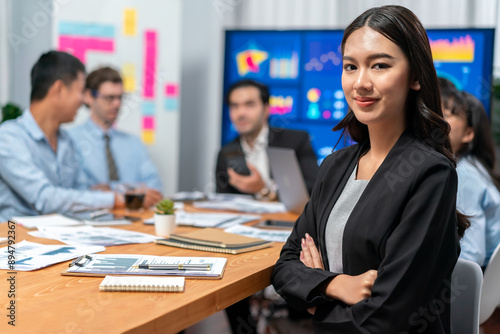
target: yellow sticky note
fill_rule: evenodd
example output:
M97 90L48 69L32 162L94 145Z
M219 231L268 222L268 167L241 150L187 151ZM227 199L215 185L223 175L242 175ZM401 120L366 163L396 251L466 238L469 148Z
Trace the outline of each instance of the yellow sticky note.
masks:
M126 36L134 36L136 35L137 19L137 10L132 8L126 8L125 10L124 8L123 23L123 34Z
M153 144L155 140L155 135L154 131L150 130L143 130L142 133L142 139L145 144Z
M134 92L136 88L135 71L135 65L130 63L125 63L122 68L122 72L123 84L125 92L129 93Z

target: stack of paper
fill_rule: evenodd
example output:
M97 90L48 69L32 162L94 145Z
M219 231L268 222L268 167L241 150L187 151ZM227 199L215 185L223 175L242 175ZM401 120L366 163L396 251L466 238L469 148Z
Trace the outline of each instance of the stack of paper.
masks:
M227 210L244 212L261 213L273 213L286 212L287 210L283 203L277 202L266 202L245 198L237 198L230 200L222 200L212 201L196 202L193 204L195 207L207 209L218 210Z
M15 253L15 264L13 269L8 263L9 256L8 247L0 248L0 269L6 269L16 271L29 271L38 269L49 266L53 264L66 261L84 255L100 252L105 250L105 248L101 246L79 246L75 247L66 245L45 245L24 240L16 244Z
M287 240L292 231L291 230L263 229L253 227L238 225L236 226L232 226L224 230L224 231L253 238L257 238L269 241L284 242Z
M11 220L29 229L33 229L39 226L72 226L81 225L84 223L75 219L69 218L60 214L50 214L48 215L33 216L13 217Z
M105 227L101 227L95 228L91 226L61 227L43 227L39 226L39 231L29 232L29 234L33 236L57 240L70 245L96 245L107 246L127 244L138 243L145 243L154 242L158 237L148 234L120 229Z
M84 218L80 219L78 218L79 214L75 214L74 217L70 217L60 214L54 214L35 216L13 217L11 220L29 229L34 229L42 226L46 227L55 226L69 226L88 225L92 226L113 225L128 225L132 223L132 221L125 219L114 219L115 216L111 214L96 216L95 219L91 219L88 213L80 217L89 217L88 219Z

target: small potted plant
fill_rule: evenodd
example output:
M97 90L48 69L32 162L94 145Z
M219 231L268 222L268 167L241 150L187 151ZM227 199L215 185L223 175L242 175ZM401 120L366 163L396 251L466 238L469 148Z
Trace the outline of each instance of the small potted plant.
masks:
M176 225L176 217L174 213L174 202L168 199L164 199L155 205L155 209L154 218L154 222L156 235L163 237L169 237L170 234L174 232Z

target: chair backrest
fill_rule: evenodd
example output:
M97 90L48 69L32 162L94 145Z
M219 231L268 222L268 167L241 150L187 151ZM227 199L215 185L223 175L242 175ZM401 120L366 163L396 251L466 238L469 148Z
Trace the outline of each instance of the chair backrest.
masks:
M483 275L481 268L477 263L459 258L452 274L451 295L451 333L456 334L479 334L479 309Z
M480 324L482 324L491 317L496 308L499 304L500 300L500 243L496 248L493 254L490 259L489 263L484 273L483 286L481 295L480 314Z

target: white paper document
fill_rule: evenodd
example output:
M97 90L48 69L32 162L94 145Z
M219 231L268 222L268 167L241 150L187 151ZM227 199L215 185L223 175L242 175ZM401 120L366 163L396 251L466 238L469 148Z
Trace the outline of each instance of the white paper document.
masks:
M147 243L152 242L160 237L144 233L108 227L77 226L73 227L39 227L39 232L29 232L29 234L39 237L54 239L70 245L96 245L107 246L138 243Z
M176 223L179 225L183 225L199 227L221 227L223 228L256 220L260 219L261 217L257 215L246 215L227 213L191 213L180 211L176 213Z
M240 225L236 225L225 229L224 232L232 233L265 240L268 241L285 242L288 238L292 231L290 230L263 229L247 226Z
M88 219L81 219L73 218L60 214L50 214L48 215L33 216L13 217L12 220L21 225L29 229L34 229L40 226L75 226L84 225L99 226L122 225L128 225L132 223L132 221L125 219L112 219L108 217L113 217L113 215L109 214L101 216L96 216L96 218L92 220Z
M198 202L193 203L194 206L200 208L218 210L227 210L244 212L259 213L273 213L286 212L287 210L283 203L277 202L270 202L258 201L253 199L243 198L235 198L230 200L214 200Z
M75 226L84 224L81 221L64 216L60 214L49 214L47 215L33 216L13 217L11 220L29 229L33 229L39 226Z
M77 247L66 245L48 245L31 242L24 240L15 245L15 260L14 269L11 268L8 262L9 254L9 247L0 248L0 269L4 269L18 271L29 271L42 268L61 262L76 258L80 256L104 251L106 247L100 246L77 246Z

